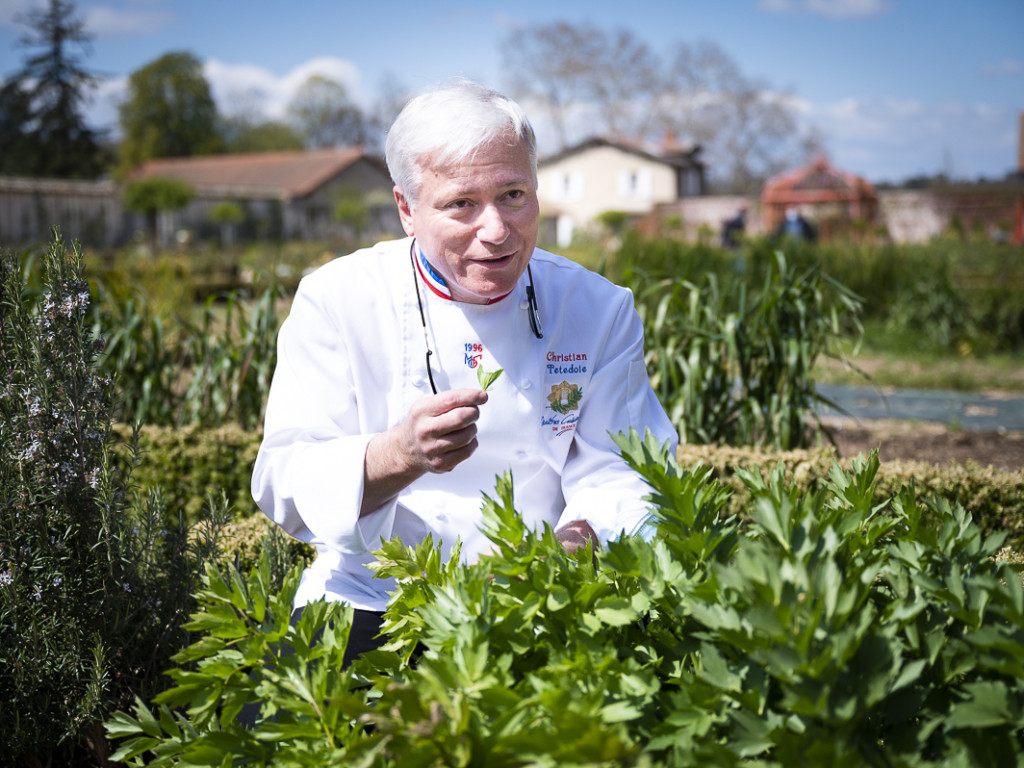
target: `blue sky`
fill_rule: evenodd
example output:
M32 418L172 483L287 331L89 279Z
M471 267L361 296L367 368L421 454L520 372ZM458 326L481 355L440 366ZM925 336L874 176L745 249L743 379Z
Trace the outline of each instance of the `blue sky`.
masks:
M598 0L519 0L513 3L377 0L76 0L78 12L94 35L86 66L104 77L86 117L95 128L114 128L117 102L129 74L168 52L188 50L202 60L222 112L236 111L254 89L262 95L253 103L269 117L280 116L292 93L312 73L322 74L343 82L357 100L367 105L386 78L414 90L459 74L501 89L506 85L501 46L508 32L516 26L558 21L588 22L609 30L625 27L660 53L676 42L713 41L734 59L746 76L791 94L802 121L817 128L834 163L877 182L946 171L956 178L1000 177L1016 168L1021 113L1024 109L1024 0L668 0L621 2ZM13 19L42 0L0 0L0 77L17 70L26 52L14 46L20 30Z

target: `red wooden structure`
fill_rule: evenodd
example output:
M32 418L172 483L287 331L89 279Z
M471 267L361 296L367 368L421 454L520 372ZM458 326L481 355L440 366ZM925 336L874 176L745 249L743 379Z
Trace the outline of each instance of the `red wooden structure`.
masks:
M864 179L834 167L823 154L811 163L774 176L765 183L761 196L763 224L765 232L774 232L783 220L788 209L795 209L817 226L820 239L827 240L840 234L853 234L857 229L870 230L875 221L878 207L877 195L872 185Z

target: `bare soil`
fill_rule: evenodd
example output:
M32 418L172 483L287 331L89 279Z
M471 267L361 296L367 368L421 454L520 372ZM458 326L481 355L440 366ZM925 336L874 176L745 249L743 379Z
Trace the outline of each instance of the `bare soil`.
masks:
M963 464L973 461L979 465L1012 471L1024 471L1024 432L1004 431L976 431L950 428L943 424L884 420L829 419L825 425L835 441L840 456L846 458L878 448L880 461L914 460L945 466L952 462Z

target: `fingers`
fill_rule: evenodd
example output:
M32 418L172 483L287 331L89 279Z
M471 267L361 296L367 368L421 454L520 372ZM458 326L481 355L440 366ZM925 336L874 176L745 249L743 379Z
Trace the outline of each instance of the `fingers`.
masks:
M487 402L488 394L482 389L456 389L444 391L438 394L422 398L414 404L413 409L420 408L427 414L438 416L463 408L471 408L475 409Z
M439 473L448 472L471 455L477 447L477 429L476 424L480 414L479 408L487 399L487 394L481 390L470 389L448 391L416 401L405 419L407 446L415 462L428 472Z

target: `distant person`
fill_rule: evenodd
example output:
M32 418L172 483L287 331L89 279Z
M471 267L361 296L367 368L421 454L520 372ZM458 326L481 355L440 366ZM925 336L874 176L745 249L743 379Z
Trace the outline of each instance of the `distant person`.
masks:
M722 234L722 245L724 249L733 250L739 247L741 239L745 232L747 208L741 207L734 216L726 220L723 225Z
M794 240L812 243L816 242L817 232L813 225L801 214L794 208L788 208L784 219L777 228L775 234L779 238L790 238Z

